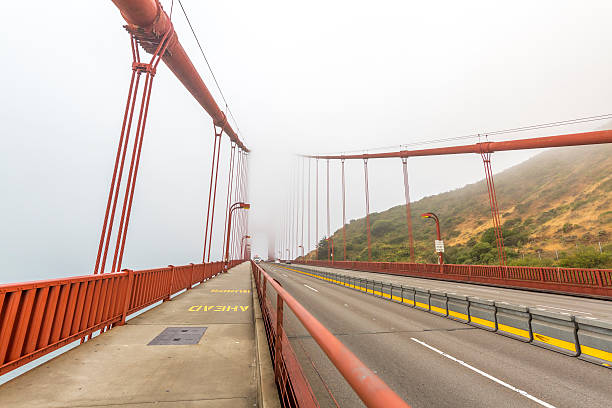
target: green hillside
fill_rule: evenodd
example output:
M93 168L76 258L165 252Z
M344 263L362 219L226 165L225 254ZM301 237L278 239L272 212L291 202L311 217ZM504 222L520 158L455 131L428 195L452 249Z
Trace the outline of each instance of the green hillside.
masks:
M503 227L504 240L509 264L573 266L578 267L612 267L612 161L612 144L551 149L494 176ZM432 243L435 238L434 221L420 218L422 212L433 211L440 217L443 238L446 246L445 262L452 263L496 264L497 256L486 185L484 180L459 189L427 197L411 204L417 262L437 262ZM372 256L375 261L409 261L408 237L404 205L399 205L386 211L371 214ZM364 218L347 223L347 260L367 260L367 238ZM333 234L337 260L342 260L342 229ZM319 242L319 259L327 259L327 242ZM313 259L316 255L314 251L307 256Z

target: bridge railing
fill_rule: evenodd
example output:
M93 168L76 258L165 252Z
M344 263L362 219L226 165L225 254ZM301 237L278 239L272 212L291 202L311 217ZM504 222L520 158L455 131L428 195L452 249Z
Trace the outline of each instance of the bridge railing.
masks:
M293 262L309 265L409 276L478 283L522 289L528 289L612 299L612 269L605 269L566 268L482 265L409 263L399 262L393 263L383 262L339 261L311 260L302 261L298 260Z
M171 295L185 289L190 289L195 283L203 281L222 271L223 262L215 262L137 271L127 270L120 272L0 285L0 376L12 370L75 341L84 339L98 331L104 331L116 325L124 324L127 316L157 302L169 299ZM243 261L231 261L231 267Z
M282 407L319 407L318 403L303 373L283 327L284 305L287 305L364 403L368 407L400 407L410 407L314 317L274 279L255 263L251 261L254 278L271 355ZM268 292L268 286L276 291L276 304L274 308L269 298L274 295Z

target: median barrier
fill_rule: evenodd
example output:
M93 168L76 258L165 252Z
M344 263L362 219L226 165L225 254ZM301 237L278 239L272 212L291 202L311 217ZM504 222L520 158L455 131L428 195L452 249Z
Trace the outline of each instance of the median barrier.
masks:
M391 300L398 303L402 303L402 287L397 285L392 285L391 288Z
M580 347L580 353L579 358L590 362L605 366L612 369L612 322L586 317L576 316L575 321L577 325L577 335Z
M469 323L469 304L466 296L453 293L446 293L448 299L447 303L448 317L455 320L465 323Z
M448 299L445 292L434 290L430 290L430 313L442 316L447 316L447 303Z
M366 292L373 295L374 293L374 281L368 280L366 280Z
M470 320L469 324L489 331L496 331L497 329L495 302L493 300L483 299L476 297L472 297L468 297L469 305L469 312Z
M388 283L383 283L382 286L382 294L383 298L391 300L392 294L392 284Z
M402 285L402 300L403 304L413 307L415 306L415 287L405 286Z
M536 308L529 308L532 317L531 324L533 338L532 344L572 356L576 356L579 354L574 316L564 313L558 313Z
M530 323L531 317L528 307L523 305L518 305L505 302L495 302L496 307L497 333L525 342L531 342L532 338L531 327Z
M360 287L358 289L363 292L367 292L367 280L362 278L359 278L359 283Z
M423 288L415 287L415 297L414 299L416 308L429 311L430 307L429 308L430 295L429 290Z
M377 297L382 297L382 292L381 294L382 286L382 282L378 281L374 281L373 286L373 295Z

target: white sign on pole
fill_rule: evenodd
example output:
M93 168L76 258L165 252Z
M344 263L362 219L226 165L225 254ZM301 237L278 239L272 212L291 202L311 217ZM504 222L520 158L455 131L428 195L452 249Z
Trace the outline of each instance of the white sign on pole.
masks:
M444 252L444 244L443 240L435 240L435 248L436 252Z

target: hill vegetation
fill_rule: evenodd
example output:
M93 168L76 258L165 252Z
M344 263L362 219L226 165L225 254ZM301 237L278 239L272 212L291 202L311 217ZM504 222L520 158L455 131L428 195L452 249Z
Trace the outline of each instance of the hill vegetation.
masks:
M611 268L612 261L612 145L588 146L551 149L494 176L503 227L503 235L509 265L549 265L571 267ZM485 180L455 190L424 198L411 204L416 257L418 262L438 262L433 247L435 228L433 221L420 218L421 213L431 211L439 216L446 248L445 263L497 264L497 252ZM374 261L409 261L408 234L404 204L371 215L372 257ZM364 261L368 260L365 218L350 221L346 226L347 242L347 259ZM341 229L332 234L337 258L343 259L343 242ZM327 259L327 241L321 240L317 251L307 254L309 258Z

